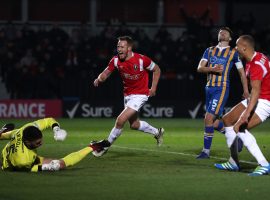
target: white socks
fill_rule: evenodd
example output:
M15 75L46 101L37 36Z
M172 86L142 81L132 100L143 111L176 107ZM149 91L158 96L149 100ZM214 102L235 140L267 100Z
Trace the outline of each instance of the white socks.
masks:
M246 129L244 134L244 132L239 132L238 135L240 137L244 144L252 155L254 156L258 163L262 166L268 166L269 164L268 162L262 153L258 145L254 136L247 130Z
M157 135L158 133L158 129L152 126L146 122L144 121L140 121L140 125L138 129L138 130L142 131L146 133L149 133L153 135Z
M232 125L229 127L225 127L225 135L227 140L227 144L229 148L230 148L233 142L237 136L242 140L244 144L252 155L254 156L258 163L262 166L268 166L269 164L268 162L262 153L257 143L255 138L249 131L245 130L245 134L244 132L239 132L237 135L235 132ZM231 163L236 165L236 164L231 157L229 160Z
M122 129L118 129L114 127L111 131L108 137L108 140L111 144L121 135Z
M138 130L142 131L146 133L149 133L155 136L156 135L158 134L158 129L152 126L146 122L144 121L140 121L140 125L138 129ZM122 133L122 129L119 129L114 127L111 131L108 137L108 141L112 144L121 134Z
M229 126L231 127L225 127L225 135L228 147L229 148L230 148L236 137L236 134L233 128L233 126Z

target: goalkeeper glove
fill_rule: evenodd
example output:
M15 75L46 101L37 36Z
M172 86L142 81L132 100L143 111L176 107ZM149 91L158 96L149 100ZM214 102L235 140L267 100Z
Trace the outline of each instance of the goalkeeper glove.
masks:
M50 163L46 164L42 164L42 171L56 171L60 170L60 161L58 160L52 160Z
M61 129L60 128L59 126L55 126L53 129L54 135L54 139L57 141L64 141L67 135L67 132L65 130Z

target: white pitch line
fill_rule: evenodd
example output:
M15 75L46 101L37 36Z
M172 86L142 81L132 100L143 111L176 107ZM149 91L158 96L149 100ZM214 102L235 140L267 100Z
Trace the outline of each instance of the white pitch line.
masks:
M137 148L124 147L124 146L113 145L112 147L123 149L133 150L140 151L144 151L153 152L162 153L173 154L185 156L195 157L198 155L186 153L181 152L167 151L162 151L149 149ZM254 165L258 165L257 163L243 160L241 160L238 162L245 163ZM211 156L211 158L216 159L227 161L228 161L228 158L223 158L219 157Z

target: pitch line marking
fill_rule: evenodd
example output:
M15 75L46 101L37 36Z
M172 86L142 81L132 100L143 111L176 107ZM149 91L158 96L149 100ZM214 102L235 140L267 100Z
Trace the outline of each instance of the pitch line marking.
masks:
M112 147L123 149L133 150L140 151L144 151L153 152L162 153L173 154L185 156L195 157L198 155L186 153L181 152L167 151L160 151L151 149L137 148L124 147L124 146L113 145ZM257 163L243 160L241 160L238 162L245 163L254 165L258 165ZM220 157L211 156L211 158L227 161L228 161L228 158L224 158Z

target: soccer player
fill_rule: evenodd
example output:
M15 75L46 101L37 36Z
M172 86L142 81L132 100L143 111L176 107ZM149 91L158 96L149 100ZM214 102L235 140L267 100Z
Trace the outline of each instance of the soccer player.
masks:
M132 51L133 45L133 39L129 36L123 36L118 38L117 51L118 55L113 57L110 61L108 65L105 69L94 81L94 86L97 87L107 79L111 74L114 70L118 70L122 79L124 88L124 101L125 107L124 109L117 118L115 124L110 133L107 140L103 143L104 145L104 150L98 153L97 155L95 151L92 153L96 156L100 156L104 154L115 140L121 135L124 124L128 121L131 129L137 130L153 135L157 142L158 147L162 144L163 140L164 128L156 128L144 121L138 119L138 113L141 107L147 102L148 98L156 95L157 86L160 76L160 70L159 66L155 63L148 57L144 55L139 54ZM149 77L148 73L152 71L152 84L150 90L148 87Z
M208 75L208 79L207 84L205 88L206 96L206 112L204 122L204 146L202 151L197 157L197 159L204 159L210 157L210 150L214 133L214 129L224 133L224 127L223 123L220 119L223 113L224 107L227 101L229 94L229 77L231 69L235 65L240 75L244 93L243 92L243 97L246 98L249 96L247 82L242 62L239 58L237 51L233 48L229 46L229 42L231 41L232 37L232 31L227 27L223 27L219 29L218 38L218 45L207 48L204 53L202 58L199 63L197 70L200 73L205 73Z
M251 90L251 94L249 99L246 99L239 103L229 112L223 117L225 127L227 144L231 152L231 156L228 162L221 164L215 164L216 168L224 170L237 171L240 169L239 165L237 147L237 138L239 137L248 150L255 158L260 165L251 173L248 175L254 176L267 175L270 171L270 165L262 153L256 141L255 137L251 134L249 130L265 121L270 116L270 72L269 59L264 54L255 51L255 43L253 37L249 35L241 35L236 42L236 48L240 55L246 62L246 74L249 79Z
M65 130L60 129L59 123L52 118L44 118L27 124L22 127L18 129L14 129L14 124L8 124L3 127L0 131L0 139L5 139L10 140L6 145L2 151L2 170L15 171L29 171L33 172L44 171L57 171L73 165L79 162L93 150L100 150L103 148L97 143L91 143L89 146L84 148L79 151L70 154L61 159L57 159L45 158L37 155L36 149L42 145L43 141L42 135L42 131L48 128L52 128L54 135L54 139L58 141L63 141L66 137L67 134Z

